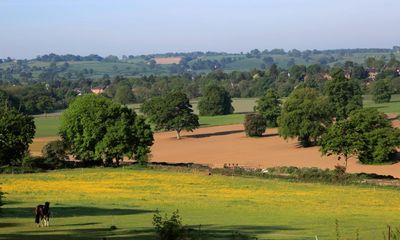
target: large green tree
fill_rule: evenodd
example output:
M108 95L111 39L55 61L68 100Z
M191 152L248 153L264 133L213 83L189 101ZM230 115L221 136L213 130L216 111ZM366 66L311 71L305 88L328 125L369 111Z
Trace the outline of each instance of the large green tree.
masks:
M291 93L283 105L281 114L278 120L279 130L279 134L285 139L297 137L299 140L302 146L306 147L316 143L320 136L324 133L326 129L332 122L332 113L328 99L325 96L321 96L317 90L313 88L303 87L298 87Z
M391 123L383 114L372 108L368 108L355 111L351 113L348 119L338 121L328 129L327 133L322 136L321 141L321 152L326 155L334 154L339 156L343 156L347 165L347 159L352 156L357 156L360 162L365 163L379 163L389 161L392 154L396 152L396 148L400 145L400 130L392 127Z
M343 159L345 164L345 168L347 168L347 163L349 158L357 155L359 142L360 141L359 136L355 130L351 122L345 120L341 120L332 125L327 131L326 133L322 135L320 143L321 147L320 150L323 155L337 155L338 162Z
M114 159L118 165L120 160L125 156L132 158L133 157L140 162L147 160L147 155L150 147L153 143L153 135L150 127L142 118L137 116L134 111L110 100L104 97L89 94L79 97L75 100L63 114L60 131L63 140L73 155L77 158L89 164L100 164L111 165Z
M379 79L381 80L376 80L376 81L372 83L372 96L375 103L383 103L390 102L391 98L391 87L389 81L384 79Z
M258 112L263 116L267 123L267 126L272 127L277 127L277 120L281 113L281 102L278 95L277 94L274 90L270 89L268 89L264 96L257 100L257 104L254 108L254 110Z
M182 130L191 131L199 127L198 116L193 113L192 105L190 103L188 98L185 93L179 92L173 92L168 94L164 97L159 97L153 98L143 104L141 110L149 119L153 123L155 124L157 130L172 130L176 131L177 139L180 139L180 134Z
M325 89L325 93L328 97L330 103L333 108L334 114L335 119L343 119L347 118L352 111L362 108L362 91L360 85L356 80L352 80L346 79L342 70L337 70L333 75L334 79L327 82Z
M222 87L218 85L208 85L204 90L203 95L200 100L198 106L200 114L205 116L224 115L233 113L234 109L232 105L232 101L230 96L228 92Z
M35 126L34 122L33 117L23 114L12 108L5 107L1 107L0 110L1 114L0 115L0 166L11 165L20 165L22 158L28 154L29 143L31 143L35 133Z

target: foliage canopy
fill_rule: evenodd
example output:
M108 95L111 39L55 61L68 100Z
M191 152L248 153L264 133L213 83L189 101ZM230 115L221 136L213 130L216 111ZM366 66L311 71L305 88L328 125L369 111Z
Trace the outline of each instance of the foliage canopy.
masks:
M63 114L61 122L60 133L67 147L75 157L87 163L94 164L104 163L109 166L115 159L117 164L124 156L133 157L139 161L147 161L147 156L150 151L149 147L153 144L153 134L149 125L132 110L101 96L91 95L84 95L76 99Z
M203 95L199 102L198 106L200 115L205 116L224 115L233 113L234 109L232 105L232 101L230 96L228 92L222 87L218 85L213 84L206 87L203 93Z
M324 132L328 126L332 123L332 113L329 102L327 97L320 95L316 89L305 87L297 87L289 96L283 105L281 115L278 119L279 133L284 139L298 137L301 145L306 147L316 143L319 138Z
M0 110L1 111L0 118L0 166L9 165L20 165L22 159L28 152L29 144L31 143L35 133L35 126L34 122L33 117L23 114L12 108L2 107Z
M192 131L200 126L198 120L198 116L193 113L192 106L189 101L188 97L184 93L180 92L173 92L164 97L159 97L153 98L143 104L141 110L149 119L153 123L155 124L157 130L173 130L177 132L177 139L180 139L180 132L183 130Z

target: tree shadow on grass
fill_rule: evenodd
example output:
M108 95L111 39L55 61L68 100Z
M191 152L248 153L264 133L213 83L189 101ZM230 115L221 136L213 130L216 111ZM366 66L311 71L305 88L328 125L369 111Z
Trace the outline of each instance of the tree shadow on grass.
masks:
M51 217L70 217L93 216L102 216L123 215L131 215L149 213L154 212L154 211L139 209L111 209L92 207L85 207L78 206L74 207L50 207ZM18 218L25 218L34 217L35 213L35 207L29 208L9 208L5 207L0 214L1 217Z
M62 227L66 227L81 226L88 226L92 225L101 224L98 222L87 222L89 223L84 223L68 224L62 224L58 225L52 224L52 226Z
M199 134L195 134L191 135L183 136L185 138L202 138L218 136L223 136L232 134L241 133L245 131L243 130L233 130L231 131L226 131L210 133Z
M277 133L269 133L271 134L265 133L267 134L263 134L260 138L271 137L279 136L279 134Z
M22 224L16 223L1 223L0 221L0 228L13 227L15 227L20 225Z
M367 107L370 108L377 109L377 110L386 108L389 106L370 106L372 107Z
M224 226L217 226L208 225L208 226L199 227L199 226L195 227L195 226L192 227L195 236L199 237L201 239L257 239L257 236L260 235L270 234L279 231L287 231L300 230L300 229L287 226L272 226L250 225ZM204 230L201 229L204 228Z
M63 239L67 240L74 239L111 239L126 240L131 239L152 240L157 238L153 228L143 228L132 230L128 230L118 229L113 231L108 228L92 228L64 230L51 230L51 228L44 228L37 231L14 233L16 234L0 234L0 239L17 240L23 240L27 239L32 240L38 240ZM213 239L217 240L224 239L239 239L243 240L248 239L257 239L257 235L262 235L285 231L302 230L297 228L293 228L288 226L261 226L249 225L227 226L202 225L204 226L188 226L189 230L189 234L197 239Z

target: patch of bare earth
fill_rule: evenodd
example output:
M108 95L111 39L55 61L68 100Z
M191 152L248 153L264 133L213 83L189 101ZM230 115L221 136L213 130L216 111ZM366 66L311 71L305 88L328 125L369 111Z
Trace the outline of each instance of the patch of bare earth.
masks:
M183 57L158 57L154 58L154 59L157 65L158 64L179 64L181 62L182 58Z
M223 167L224 163L236 164L246 167L264 168L280 166L315 167L324 169L328 168L333 169L338 162L335 156L328 157L320 155L319 147L302 148L298 147L296 139L286 141L277 135L277 129L267 129L267 133L264 137L258 138L247 138L243 130L243 125L240 124L236 125L230 125L197 129L192 133L184 133L182 140L176 140L174 132L155 133L155 143L152 149L152 161L158 162L181 163L192 163L207 164L213 167ZM400 177L400 163L389 165L362 165L358 163L356 159L350 159L348 165L348 172L358 173L360 172L381 174L382 175L391 175L395 177Z
M40 156L42 155L41 151L44 146L49 142L52 141L57 140L60 138L56 136L51 136L53 137L46 137L34 138L32 143L29 147L30 152L32 156Z
M266 168L280 166L313 167L333 169L335 165L339 163L335 156L326 157L321 155L318 147L302 148L298 146L296 139L286 141L277 135L277 129L267 129L267 133L262 138L252 138L246 137L241 124L230 125L202 128L198 129L193 132L184 132L181 140L177 140L175 132L165 132L155 133L155 142L152 148L152 161L157 162L180 163L190 163L205 164L211 167L223 167L224 164L237 164L243 167ZM357 159L351 158L348 164L348 172L359 173L359 172L372 173L400 177L400 163L389 165L364 165L357 163ZM35 138L33 142L30 146L30 151L33 156L40 156L42 147L48 142L59 139L58 137L45 137L43 138ZM399 127L400 121L394 120L392 125Z

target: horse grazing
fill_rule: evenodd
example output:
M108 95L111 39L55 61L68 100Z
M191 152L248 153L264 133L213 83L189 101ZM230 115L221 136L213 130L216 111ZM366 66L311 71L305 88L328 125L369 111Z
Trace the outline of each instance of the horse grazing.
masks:
M45 227L49 227L49 223L50 211L49 207L50 203L46 201L45 205L38 205L35 210L36 215L35 219L35 223L39 226L38 227L42 226Z

